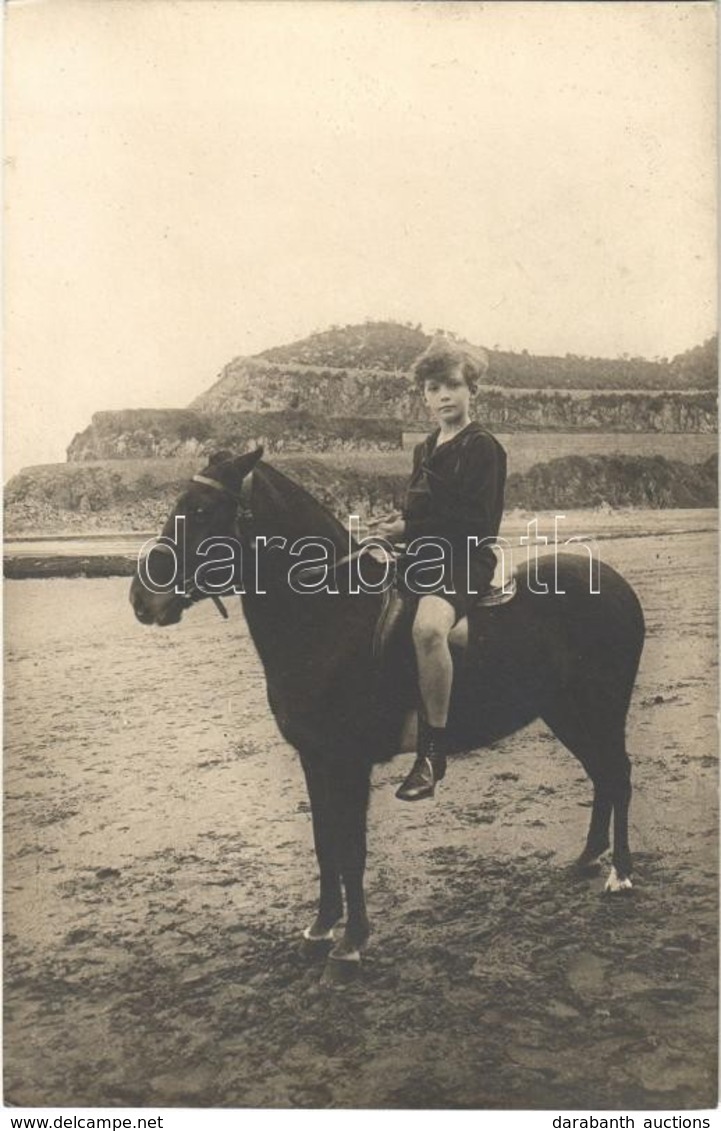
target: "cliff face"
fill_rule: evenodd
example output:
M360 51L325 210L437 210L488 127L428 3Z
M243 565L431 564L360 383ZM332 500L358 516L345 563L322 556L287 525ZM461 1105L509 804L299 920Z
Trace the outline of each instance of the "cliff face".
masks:
M304 373L280 371L268 382L252 362L231 373L187 410L135 410L95 413L90 426L75 437L66 451L69 462L108 459L203 457L222 447L238 450L262 444L269 453L303 451L390 450L401 446L403 430L426 432L429 426L425 408L405 378L367 373ZM717 425L715 398L712 393L660 394L609 393L599 394L485 390L479 395L474 414L490 428L498 432L531 431L663 433L714 433Z
M405 374L363 369L333 369L289 364L281 365L253 359L239 359L228 365L215 385L191 403L190 409L207 414L247 412L261 413L306 411L314 417L339 416L396 420L408 428L427 426L427 414L421 396ZM479 391L475 411L491 428L503 426L506 431L546 429L591 431L597 430L640 431L714 432L716 428L716 397L713 391L680 392L574 391L507 389L485 386Z
M548 430L590 432L682 432L714 433L717 428L716 396L711 392L677 393L639 393L627 392L605 393L515 392L505 390L482 393L479 398L481 412L490 425L509 431Z

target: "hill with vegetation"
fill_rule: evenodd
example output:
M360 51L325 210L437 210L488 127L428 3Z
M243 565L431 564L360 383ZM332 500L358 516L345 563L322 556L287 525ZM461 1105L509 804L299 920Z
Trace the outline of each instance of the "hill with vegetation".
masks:
M646 359L641 357L597 358L580 355L546 356L503 350L484 342L489 358L488 384L503 387L533 389L634 389L667 390L716 389L718 380L718 341L716 336L671 358ZM281 366L303 365L322 369L371 370L406 373L415 359L430 342L432 335L417 324L386 321L370 321L357 325L335 326L294 343L264 351L257 357L262 361ZM440 331L455 339L453 332Z
M414 361L430 342L432 336L423 331L421 325L403 324L391 321L379 322L368 321L362 324L341 326L336 325L323 332L317 332L302 340L261 352L258 356L261 360L276 364L299 364L324 368L368 369L407 372Z
M479 414L488 425L506 430L712 431L716 430L717 342L714 338L672 359L557 357L489 350L490 367L479 398ZM410 365L432 338L419 327L388 322L370 322L360 325L336 327L291 344L264 351L255 357L237 357L225 367L214 384L191 403L190 410L207 415L287 413L287 439L294 437L293 413L307 412L316 417L393 419L409 429L426 426L427 416L422 399L410 378ZM356 424L358 440L365 426Z

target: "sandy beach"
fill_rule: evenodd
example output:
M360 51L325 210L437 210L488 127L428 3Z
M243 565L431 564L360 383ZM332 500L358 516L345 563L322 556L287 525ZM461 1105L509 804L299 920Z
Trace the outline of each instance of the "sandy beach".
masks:
M360 982L340 990L320 984L321 967L300 954L300 931L311 920L317 887L309 811L299 762L276 732L265 698L264 677L237 603L224 623L208 601L171 629L149 630L133 621L126 578L6 581L5 948L5 1101L13 1105L264 1107L688 1108L715 1104L717 883L716 585L714 532L655 531L653 512L646 512L646 529L602 543L602 555L638 589L649 634L629 719L628 744L635 768L630 838L636 861L634 892L613 899L602 894L604 875L580 882L567 871L585 839L592 790L580 766L540 723L487 750L458 758L434 803L403 807L392 796L410 756L376 770L370 811L367 889L373 931Z

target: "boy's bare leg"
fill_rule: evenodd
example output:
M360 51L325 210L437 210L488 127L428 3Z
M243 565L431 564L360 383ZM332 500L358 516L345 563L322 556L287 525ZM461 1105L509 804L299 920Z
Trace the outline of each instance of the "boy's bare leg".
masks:
M424 718L419 719L419 742L416 761L408 776L396 792L396 796L402 800L411 801L433 796L436 783L444 777L446 766L446 751L445 732L452 686L453 668L448 641L448 635L455 621L455 611L449 603L433 594L420 599L413 629L413 636L417 659Z
M420 690L427 722L431 727L442 728L446 725L450 702L453 674L453 664L448 641L449 634L455 622L456 614L450 603L435 595L427 595L420 599L413 627L413 640L417 658Z

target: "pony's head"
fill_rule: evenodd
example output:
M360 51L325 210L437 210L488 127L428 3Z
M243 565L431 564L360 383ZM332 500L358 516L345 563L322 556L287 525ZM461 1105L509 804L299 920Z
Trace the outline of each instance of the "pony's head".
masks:
M251 504L253 471L264 451L259 448L239 456L223 451L212 456L207 466L194 476L172 510L158 539L140 559L131 585L130 598L136 616L141 623L165 626L179 622L184 610L205 596L218 599L223 592L234 591L241 581L237 569L231 569L233 554L237 553L237 562L242 561L242 545L250 539Z
M188 606L210 596L226 616L220 597L229 593L265 596L268 591L259 580L259 557L263 557L262 579L274 581L273 592L279 598L282 589L288 597L314 590L323 584L313 565L305 560L306 553L316 554L319 544L330 557L332 577L337 566L358 556L347 552L355 545L343 525L314 496L274 467L260 462L262 447L238 457L226 451L216 454L202 471L194 475L169 516L160 535L139 560L129 597L140 623L164 626L177 623Z

